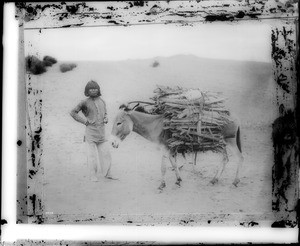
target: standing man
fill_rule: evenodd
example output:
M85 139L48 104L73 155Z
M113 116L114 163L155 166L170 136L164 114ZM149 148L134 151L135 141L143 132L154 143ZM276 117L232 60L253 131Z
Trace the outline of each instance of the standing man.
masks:
M100 87L97 82L92 80L87 83L84 93L88 98L82 101L71 111L70 115L77 121L85 125L86 125L84 140L87 146L87 154L89 173L89 177L91 181L96 182L100 180L98 179L102 176L109 179L113 179L111 175L111 157L108 145L106 142L105 133L105 126L108 122L107 116L106 105L102 98L100 97L101 95ZM81 110L85 117L83 117L78 114Z

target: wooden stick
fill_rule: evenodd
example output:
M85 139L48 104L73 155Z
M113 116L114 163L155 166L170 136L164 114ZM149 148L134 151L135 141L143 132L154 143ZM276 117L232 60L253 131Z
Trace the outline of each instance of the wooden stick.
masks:
M128 104L135 103L142 103L151 105L155 105L155 103L142 101L130 101L132 102L128 102Z

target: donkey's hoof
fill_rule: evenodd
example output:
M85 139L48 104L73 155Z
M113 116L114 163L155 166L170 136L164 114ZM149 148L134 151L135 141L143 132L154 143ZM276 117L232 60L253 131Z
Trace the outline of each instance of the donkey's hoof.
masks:
M181 183L182 179L180 178L179 177L175 183L177 186L181 186Z
M239 182L240 184L240 179L236 178L233 183L233 184L236 188L238 185Z
M161 192L166 186L165 182L162 182L158 188Z
M213 186L214 185L217 183L218 183L218 179L217 178L213 178L210 182Z

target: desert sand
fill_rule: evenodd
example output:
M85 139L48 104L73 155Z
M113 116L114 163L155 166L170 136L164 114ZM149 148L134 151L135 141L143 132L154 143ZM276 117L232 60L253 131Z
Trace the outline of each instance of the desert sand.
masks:
M75 223L165 225L241 224L248 221L255 221L260 224L268 224L272 219L272 175L273 153L271 137L271 124L277 116L276 98L271 66L267 63L205 59L189 55L180 55L171 57L160 57L144 60L108 61L90 62L84 61L74 62L78 65L74 70L64 73L59 72L59 63L54 65L44 74L31 77L39 82L42 90L43 108L42 132L44 177L43 184L45 223ZM222 92L227 99L227 106L241 119L241 134L243 154L245 159L240 177L241 181L237 188L232 185L236 169L236 159L229 153L230 161L221 179L214 185L208 184L221 162L221 156L211 152L199 153L196 166L192 165L193 155L188 155L187 162L181 169L182 187L175 186L175 174L169 165L166 176L167 188L160 194L157 189L160 183L160 167L161 161L160 152L156 146L135 133L131 133L122 143L118 149L110 148L113 160L112 172L119 180L103 180L92 182L88 180L87 163L83 140L84 126L72 119L69 114L70 110L85 98L83 93L86 83L92 79L99 83L102 91L102 96L107 104L109 122L106 128L107 139L109 139L113 121L121 103L133 100L149 100L157 85L177 86ZM154 61L160 62L156 68L152 66ZM179 166L185 161L179 156Z

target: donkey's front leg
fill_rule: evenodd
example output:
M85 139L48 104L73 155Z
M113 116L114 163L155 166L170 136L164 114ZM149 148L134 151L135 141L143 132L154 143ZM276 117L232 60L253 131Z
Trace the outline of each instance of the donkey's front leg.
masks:
M180 184L182 180L180 176L179 170L177 164L177 163L174 159L170 153L169 155L169 159L173 168L175 171L176 176L177 180L175 183L176 185L180 186Z

